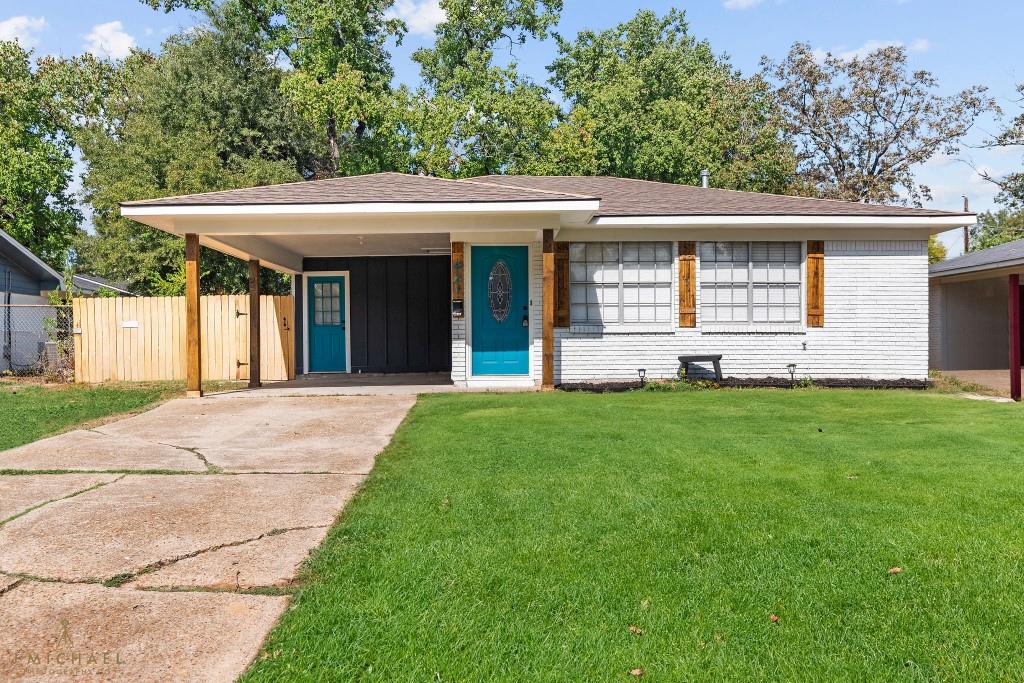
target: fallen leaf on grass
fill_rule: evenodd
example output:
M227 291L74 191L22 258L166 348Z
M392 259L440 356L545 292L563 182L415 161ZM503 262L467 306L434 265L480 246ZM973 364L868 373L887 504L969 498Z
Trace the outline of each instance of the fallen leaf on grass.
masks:
M635 625L630 625L628 630L631 634L636 635L643 635L644 631L639 627Z
M649 608L651 601L652 600L648 597L644 597L646 598L643 598L640 604L641 608L645 610Z
M895 566L888 569L887 574L891 575L898 574L903 572L903 571L902 567Z
M773 613L771 613L769 617L771 622L773 623L777 623L780 621L780 617L777 615Z
M642 667L638 667L629 671L629 675L635 677L642 677L646 671Z

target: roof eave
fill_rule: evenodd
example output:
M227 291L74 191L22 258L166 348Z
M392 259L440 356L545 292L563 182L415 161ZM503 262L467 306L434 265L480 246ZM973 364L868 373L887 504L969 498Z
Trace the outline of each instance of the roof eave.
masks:
M976 216L958 214L927 216L807 215L782 214L772 215L749 214L710 214L706 215L669 215L595 216L589 224L596 227L612 226L616 227L633 226L658 227L726 227L767 228L790 227L848 228L893 228L928 229L939 232L976 223Z

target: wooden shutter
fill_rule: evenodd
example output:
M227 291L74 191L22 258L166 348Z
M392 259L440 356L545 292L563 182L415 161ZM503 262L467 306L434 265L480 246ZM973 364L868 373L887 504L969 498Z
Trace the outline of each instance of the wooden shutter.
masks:
M554 326L559 327L570 327L570 286L569 263L569 242L554 242L555 291L555 305Z
M824 241L807 241L807 327L824 327Z
M696 327L696 243L692 241L679 241L678 245L679 267L679 326L686 328Z
M452 300L460 300L464 299L464 279L465 275L464 260L464 242L451 242L451 296Z

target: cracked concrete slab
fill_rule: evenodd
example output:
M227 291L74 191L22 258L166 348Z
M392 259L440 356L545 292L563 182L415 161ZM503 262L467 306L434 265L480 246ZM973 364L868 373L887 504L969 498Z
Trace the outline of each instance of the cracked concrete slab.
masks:
M26 582L0 598L0 680L151 681L232 681L239 676L258 652L264 636L285 609L287 599L283 597L194 592L172 593L110 589L95 585L70 585Z
M0 475L0 523L34 506L65 497L96 485L116 480L118 475L104 474L41 474L37 475Z
M9 590L22 579L17 577L9 576L0 574L0 595L1 595Z
M0 453L0 469L42 470L146 470L205 471L206 467L195 455L185 450L144 440L127 434L109 434L94 430L76 430L35 442Z
M28 513L0 527L0 571L68 581L100 580L135 573L150 567L229 544L251 540L275 530L329 525L359 485L363 477L344 475L127 475L122 480L69 499L58 501Z
M268 536L249 543L224 548L183 560L156 571L144 574L127 586L135 588L196 588L242 590L259 587L283 587L292 584L302 562L308 557L312 549L318 546L328 531L327 527L290 531Z
M332 396L328 397L255 398L234 399L216 398L171 401L151 411L103 426L104 433L129 436L156 443L164 443L200 451L211 464L233 472L316 472L367 473L372 466L374 456L385 446L415 401L415 396Z

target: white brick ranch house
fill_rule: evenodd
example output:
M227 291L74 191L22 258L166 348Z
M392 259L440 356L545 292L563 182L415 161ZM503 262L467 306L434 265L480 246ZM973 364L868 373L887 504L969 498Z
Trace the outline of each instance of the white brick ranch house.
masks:
M640 367L652 378L676 375L679 355L721 354L724 374L737 377L788 376L790 363L798 377L924 380L928 371L928 235L975 222L972 214L751 193L608 177L491 176L462 180L382 173L124 203L121 212L137 221L186 238L190 334L198 335L198 243L294 275L297 373L449 371L453 382L466 386L553 385L573 382L636 379ZM201 379L190 361L189 388L198 393ZM198 342L188 356L198 358Z

